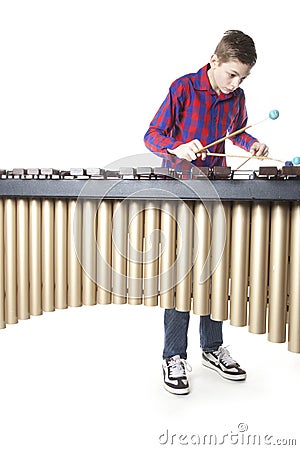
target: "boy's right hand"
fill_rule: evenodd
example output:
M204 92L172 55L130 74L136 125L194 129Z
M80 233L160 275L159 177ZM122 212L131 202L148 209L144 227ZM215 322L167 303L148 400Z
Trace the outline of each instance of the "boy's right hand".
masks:
M179 145L178 147L172 150L168 149L169 153L174 155L181 159L184 159L188 161L192 161L198 158L199 156L203 161L206 157L206 152L200 152L203 147L201 143L198 139L195 139L187 143ZM196 152L198 151L199 153Z

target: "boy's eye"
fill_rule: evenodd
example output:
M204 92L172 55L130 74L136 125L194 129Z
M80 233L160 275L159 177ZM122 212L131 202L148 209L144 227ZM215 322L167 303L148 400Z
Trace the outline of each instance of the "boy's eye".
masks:
M232 73L228 72L227 73L228 78L234 78L236 75Z
M227 76L231 79L236 78L237 76L237 74L233 73L227 72ZM245 79L247 77L242 77L244 78L240 78L239 83L242 83Z

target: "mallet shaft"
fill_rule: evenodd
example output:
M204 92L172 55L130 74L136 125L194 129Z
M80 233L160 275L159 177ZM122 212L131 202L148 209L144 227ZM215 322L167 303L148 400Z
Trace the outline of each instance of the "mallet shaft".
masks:
M267 160L271 160L276 161L281 163L285 163L284 162L283 160L275 159L271 157L263 156L259 156L253 155L249 157L249 155L237 155L222 153L207 152L208 157L209 156L228 157L240 158L249 159L247 160L254 158L252 159Z
M213 146L222 142L227 139L243 132L247 129L253 126L251 125L247 125L249 126L244 127L221 138L205 146L199 150L194 153L199 153Z

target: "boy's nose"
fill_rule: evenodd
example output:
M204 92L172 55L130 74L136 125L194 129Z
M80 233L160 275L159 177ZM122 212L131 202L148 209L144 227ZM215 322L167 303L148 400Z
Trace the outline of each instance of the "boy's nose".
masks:
M237 88L239 86L240 82L241 81L237 78L235 78L235 79L231 81L231 89L233 89L233 90Z
M235 80L231 82L230 84L230 88L233 92L236 88L238 88L240 83L239 82L238 80Z

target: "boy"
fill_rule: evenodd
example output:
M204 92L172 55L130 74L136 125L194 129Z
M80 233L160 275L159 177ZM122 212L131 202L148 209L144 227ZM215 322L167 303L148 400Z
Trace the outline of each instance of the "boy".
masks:
M163 158L162 166L182 169L189 168L191 163L199 167L208 166L226 165L226 158L207 156L205 152L200 152L203 146L245 126L247 122L247 115L244 92L239 86L249 74L257 59L255 45L251 37L238 30L229 30L224 34L208 64L195 73L186 75L173 82L166 98L153 119L144 139L148 149ZM189 312L180 312L173 309L166 309L164 317L165 338L163 356L164 387L170 392L176 394L189 394L189 384L186 372L189 368L187 361L187 336L189 321ZM199 329L203 365L217 371L222 377L233 380L245 380L247 374L230 355L227 349L223 347L222 322L214 321L208 316L201 316ZM268 154L268 147L244 131L230 139L234 144L253 154L260 156ZM225 144L222 142L210 148L210 152L225 153Z

